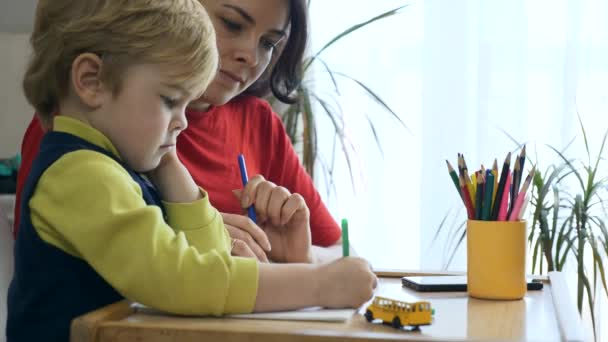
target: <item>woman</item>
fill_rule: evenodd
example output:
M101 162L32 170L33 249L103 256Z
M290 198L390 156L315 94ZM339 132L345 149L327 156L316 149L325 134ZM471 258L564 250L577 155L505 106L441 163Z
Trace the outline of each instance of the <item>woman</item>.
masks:
M263 261L270 259L278 262L319 261L340 256L340 230L323 203L310 178L302 167L279 118L265 101L259 98L272 91L279 100L289 103L294 101L289 96L300 80L297 71L303 55L308 36L306 0L201 0L212 19L216 31L218 48L220 53L220 70L204 95L191 103L187 112L189 127L178 137L177 150L180 158L192 174L196 182L208 192L212 203L220 211L231 236L237 241L233 250L234 255L254 256ZM289 210L288 205L276 207L277 199L286 198L291 192L302 194L310 210L310 224L306 226L285 226L281 224L281 210ZM44 133L38 120L34 118L27 130L22 145L22 165L19 173L17 203L31 164ZM237 162L238 153L245 154L249 175L255 175L242 191L232 191L242 188ZM258 215L258 226L242 214L244 209L254 203ZM280 186L272 190L257 186L265 179ZM15 211L15 228L20 220L18 205Z

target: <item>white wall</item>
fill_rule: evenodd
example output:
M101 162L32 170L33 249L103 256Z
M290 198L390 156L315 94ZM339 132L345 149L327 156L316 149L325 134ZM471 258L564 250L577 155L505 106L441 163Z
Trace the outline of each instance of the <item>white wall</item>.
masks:
M0 3L0 32L10 33L30 32L33 25L33 19L37 2L37 0L2 0Z
M0 342L5 342L5 331L7 311L7 306L6 302L9 284L12 278L13 268L13 239L12 234L14 202L15 200L14 196L8 195L0 195Z
M0 158L10 157L20 151L20 147L21 139L26 128L33 115L33 110L25 100L21 87L21 83L26 64L29 57L29 33L12 33L0 32Z

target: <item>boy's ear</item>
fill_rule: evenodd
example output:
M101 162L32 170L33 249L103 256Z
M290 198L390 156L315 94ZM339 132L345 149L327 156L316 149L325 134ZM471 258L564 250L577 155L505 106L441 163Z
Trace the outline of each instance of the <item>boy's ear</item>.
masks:
M101 106L105 89L103 84L100 78L103 62L101 58L95 54L91 53L83 53L76 57L72 64L71 73L71 83L76 96L87 106L94 108Z

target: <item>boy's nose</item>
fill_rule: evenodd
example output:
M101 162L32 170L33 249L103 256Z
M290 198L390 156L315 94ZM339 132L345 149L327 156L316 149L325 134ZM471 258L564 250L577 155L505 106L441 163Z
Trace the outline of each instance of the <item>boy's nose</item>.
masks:
M185 110L181 109L179 112L174 118L171 123L170 130L171 131L178 131L180 132L186 129L188 125L188 122L185 114Z

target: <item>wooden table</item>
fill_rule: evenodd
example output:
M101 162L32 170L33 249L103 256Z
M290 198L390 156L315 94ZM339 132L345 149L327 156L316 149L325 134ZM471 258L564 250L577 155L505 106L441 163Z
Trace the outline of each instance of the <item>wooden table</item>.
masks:
M355 315L346 323L276 321L218 318L181 317L138 313L131 309L127 302L120 302L75 319L72 324L72 341L102 342L143 341L149 342L172 341L245 341L249 342L264 341L359 341L434 340L465 341L469 340L538 341L583 340L582 328L576 309L566 293L557 293L565 289L561 274L551 276L541 291L529 291L522 301L488 301L469 298L466 293L420 293L401 287L400 278L404 272L382 272L377 294L406 301L429 300L435 310L434 323L414 332L396 330L387 325L368 323L362 315Z

